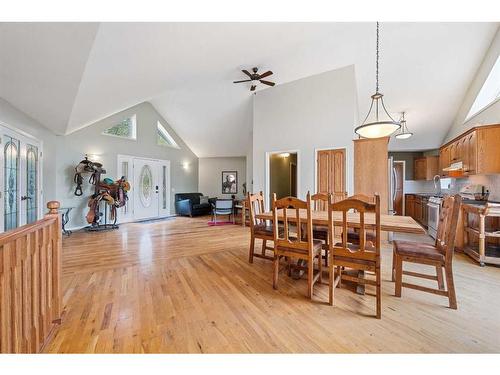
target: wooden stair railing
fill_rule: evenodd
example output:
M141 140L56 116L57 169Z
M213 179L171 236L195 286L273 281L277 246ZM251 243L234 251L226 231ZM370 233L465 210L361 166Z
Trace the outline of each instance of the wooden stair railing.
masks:
M58 212L59 202L53 201L47 203L49 212L43 219L8 232L0 234L0 353L39 353L48 341L55 326L60 323L61 313L61 271L62 249L61 218Z

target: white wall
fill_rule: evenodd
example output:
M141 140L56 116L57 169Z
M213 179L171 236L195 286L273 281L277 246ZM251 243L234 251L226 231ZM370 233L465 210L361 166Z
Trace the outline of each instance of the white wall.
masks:
M222 194L222 171L237 171L238 175L238 191L236 195L239 198L243 198L243 183L245 183L247 174L246 167L246 157L213 157L209 158L200 158L199 161L199 181L198 179L199 192L210 197L230 198L231 194Z
M443 142L445 143L471 128L477 126L500 123L500 101L498 101L464 123L464 121L471 107L497 59L500 54L500 26L490 47L485 56L470 86L466 93L463 101L458 112L454 122Z
M171 213L174 213L174 194L178 192L198 192L198 158L176 134L150 103L145 102L113 115L69 135L62 137L58 149L57 177L58 181L57 197L64 206L73 206L77 208L72 212L70 227L77 227L86 225L85 217L87 210L87 200L93 189L93 185L88 184L88 174L83 185L83 194L80 198L74 195L75 186L73 179L75 166L84 158L85 154L97 154L107 173L101 178L108 177L114 179L119 178L117 170L117 155L120 154L167 160L171 161ZM137 141L102 135L103 130L108 128L127 117L135 113L137 117ZM179 149L157 145L156 126L158 120L164 125L180 147ZM185 170L182 163L189 162L189 167Z
M56 192L56 146L60 139L46 128L23 112L19 110L0 97L0 123L5 126L20 130L42 141L43 153L42 161L43 165L43 178L42 189L43 195L42 199L44 208L42 212L45 212L46 202L57 199Z
M354 128L357 121L357 96L354 66L348 66L344 68L312 76L261 91L256 94L254 100L253 145L253 192L265 189L266 153L274 151L298 151L298 194L302 199L308 191L315 192L315 149L336 148L347 148L347 192L353 192L353 146ZM270 192L266 192L267 198Z

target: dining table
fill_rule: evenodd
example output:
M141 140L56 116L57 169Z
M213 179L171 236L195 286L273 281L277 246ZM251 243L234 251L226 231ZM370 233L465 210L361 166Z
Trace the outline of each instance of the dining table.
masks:
M381 231L397 233L422 234L426 233L425 229L414 219L409 216L404 216L385 214L380 214ZM311 212L313 225L322 226L328 226L329 222L328 217L328 211L320 211L316 210ZM347 226L351 228L360 228L360 213L356 212L347 212ZM364 213L365 229L375 229L375 213ZM333 211L333 217L334 225L339 227L343 225L343 212ZM297 218L296 209L287 209L287 221L296 224ZM257 213L255 218L272 221L273 219L273 212L270 211L258 214ZM302 224L307 222L307 211L304 209L299 209L299 220ZM356 291L359 294L364 294L364 284L358 284ZM283 220L284 216L283 210L278 210L278 221ZM358 277L363 277L363 272L358 270Z

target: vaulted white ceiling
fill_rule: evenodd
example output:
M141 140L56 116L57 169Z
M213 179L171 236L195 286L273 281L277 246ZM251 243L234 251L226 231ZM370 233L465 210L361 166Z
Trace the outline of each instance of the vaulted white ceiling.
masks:
M246 84L235 85L231 81L244 78L240 70L257 66L263 71L270 69L276 74L268 78L279 84L348 65L355 65L360 119L367 112L374 84L375 23L62 23L2 23L0 27L0 96L58 134L67 134L114 113L144 101L150 101L199 157L245 155L251 138L252 116L252 97ZM391 141L391 150L431 149L438 146L452 123L465 93L498 27L496 23L382 23L381 28L381 91L385 94L386 104L392 113L407 111L408 126L416 135L407 141Z

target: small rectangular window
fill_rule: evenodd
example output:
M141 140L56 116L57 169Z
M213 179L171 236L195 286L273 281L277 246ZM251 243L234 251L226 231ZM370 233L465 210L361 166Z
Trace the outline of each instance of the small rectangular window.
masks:
M118 137L127 139L136 140L136 115L126 118L117 124L103 131L103 135Z

